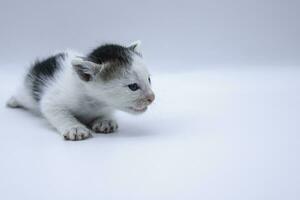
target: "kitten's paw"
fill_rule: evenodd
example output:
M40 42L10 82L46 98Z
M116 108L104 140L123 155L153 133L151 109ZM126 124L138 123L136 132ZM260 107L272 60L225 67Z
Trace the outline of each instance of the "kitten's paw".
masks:
M65 140L72 140L74 141L79 140L83 140L91 136L92 135L92 131L87 128L83 127L75 127L73 128L72 128L68 130L63 133L63 136Z
M118 125L116 121L115 120L101 119L97 119L99 120L95 120L92 125L92 130L97 133L110 133L114 132L118 129Z

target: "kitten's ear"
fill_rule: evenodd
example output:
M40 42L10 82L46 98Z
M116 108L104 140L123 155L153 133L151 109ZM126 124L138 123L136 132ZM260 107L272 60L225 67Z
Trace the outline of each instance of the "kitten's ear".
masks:
M141 42L142 41L138 40L134 42L129 45L128 48L133 51L137 53L141 54L141 48L140 50Z
M102 65L86 60L85 59L80 57L75 57L71 62L75 71L81 80L88 82L89 81L93 80L98 72L101 70L102 66Z

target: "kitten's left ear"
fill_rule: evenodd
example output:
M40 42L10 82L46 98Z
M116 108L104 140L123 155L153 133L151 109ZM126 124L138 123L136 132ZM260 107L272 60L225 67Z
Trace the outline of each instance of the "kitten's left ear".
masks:
M71 61L71 63L75 71L81 80L88 82L94 79L97 73L102 70L103 66L103 65L98 64L87 60L85 58L77 57Z
M142 41L138 40L134 42L129 45L128 48L133 51L139 54L141 54L141 48L140 50L141 42Z

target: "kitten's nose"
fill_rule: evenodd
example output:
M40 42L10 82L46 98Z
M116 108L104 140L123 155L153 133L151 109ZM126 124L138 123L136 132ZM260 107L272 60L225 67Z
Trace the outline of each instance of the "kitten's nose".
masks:
M151 94L149 94L146 98L149 104L153 102L155 98L155 96L152 92Z

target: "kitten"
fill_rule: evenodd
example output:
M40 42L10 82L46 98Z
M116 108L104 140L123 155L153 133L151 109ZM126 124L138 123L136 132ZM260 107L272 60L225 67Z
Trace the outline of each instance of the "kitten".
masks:
M112 44L103 45L93 50L89 55L85 56L71 52L66 52L58 54L41 61L37 61L30 69L22 85L15 95L7 102L7 106L14 108L21 107L40 114L46 118L50 123L66 140L82 140L88 138L93 132L100 133L110 133L116 131L118 126L113 116L114 110L119 110L135 114L145 112L148 106L153 102L155 97L151 87L151 81L146 67L143 63L142 57L139 51L140 42L138 41L126 47L120 45Z

